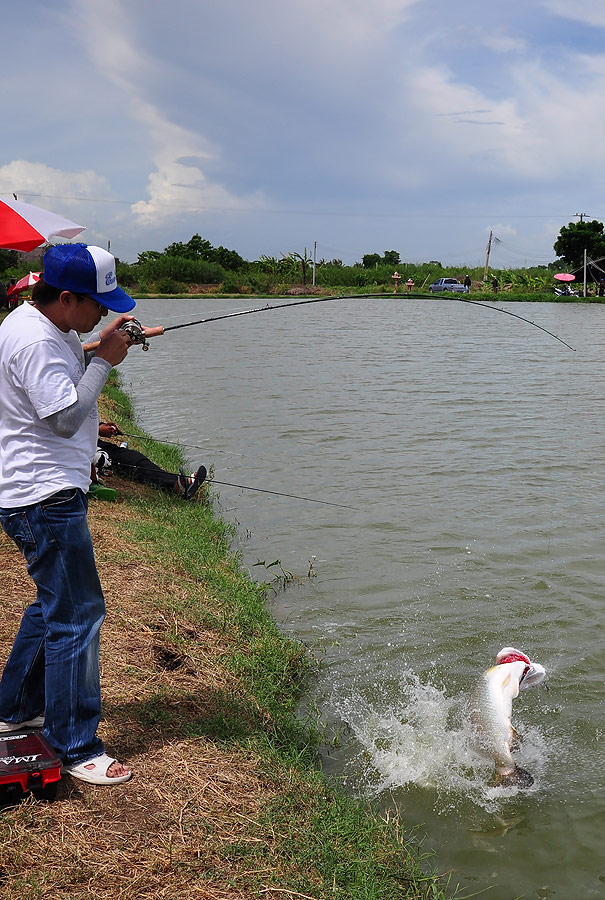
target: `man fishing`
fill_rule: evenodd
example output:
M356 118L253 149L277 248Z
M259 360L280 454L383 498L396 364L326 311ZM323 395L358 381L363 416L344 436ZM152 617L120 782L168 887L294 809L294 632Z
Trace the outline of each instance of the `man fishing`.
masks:
M497 783L506 786L530 787L533 782L532 775L515 764L512 754L517 747L520 738L512 724L512 702L518 696L519 691L542 682L545 676L545 670L541 665L532 662L523 652L511 647L504 647L496 657L496 664L485 671L472 693L470 705L471 720L475 731L479 748L494 758Z
M125 359L133 338L120 327L134 318L127 314L136 303L117 286L114 257L102 248L77 244L53 246L44 256L44 276L33 288L31 304L23 304L1 324L0 336L0 523L25 557L29 573L37 588L37 598L26 610L0 682L0 731L7 732L44 725L43 735L63 760L63 771L93 784L118 784L130 779L131 769L107 755L96 733L100 717L99 632L106 612L87 521L87 495L98 430L97 399L111 369ZM91 332L110 309L120 315L100 332L96 352L85 357L78 334Z

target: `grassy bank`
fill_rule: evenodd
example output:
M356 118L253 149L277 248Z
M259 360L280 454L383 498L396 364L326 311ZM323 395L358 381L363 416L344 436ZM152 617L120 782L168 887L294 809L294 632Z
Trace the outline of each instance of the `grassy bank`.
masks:
M269 612L265 590L249 579L230 550L230 528L215 517L208 502L185 503L176 497L111 476L107 483L119 490L117 502L91 501L89 519L109 612L102 633L103 716L100 731L110 753L131 764L136 776L128 784L107 789L63 778L55 803L46 804L27 799L18 806L3 808L0 818L0 887L8 900L107 898L154 898L221 900L306 898L310 900L381 900L385 898L445 898L448 882L431 875L420 848L404 836L397 820L386 821L330 784L318 773L318 736L312 723L301 723L294 712L301 691L312 683L314 663L303 647L280 634ZM21 556L3 534L0 538L0 581L4 611L0 632L0 659L5 660L24 606L33 595ZM127 399L113 383L107 391L100 411L130 432L136 430ZM143 451L172 470L179 462L178 450L145 442Z

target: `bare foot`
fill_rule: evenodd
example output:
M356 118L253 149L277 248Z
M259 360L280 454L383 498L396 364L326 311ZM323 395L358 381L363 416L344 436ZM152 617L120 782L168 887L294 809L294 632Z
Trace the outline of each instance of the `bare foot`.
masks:
M113 778L131 774L131 770L125 765L116 760L108 768L106 773L107 777Z
M131 774L131 770L126 766L115 759L108 768L105 773L107 777L112 778L120 777L126 775ZM89 771L93 771L96 767L92 761L90 764L83 766Z

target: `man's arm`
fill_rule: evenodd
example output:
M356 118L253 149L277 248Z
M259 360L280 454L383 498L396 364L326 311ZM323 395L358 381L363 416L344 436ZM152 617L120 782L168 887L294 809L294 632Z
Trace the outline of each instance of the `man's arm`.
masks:
M126 357L131 341L127 332L119 330L121 325L130 320L133 316L121 315L100 332L100 344L76 387L77 402L43 419L56 435L67 438L72 437L82 425L95 405L112 367L118 365Z
M68 438L73 436L82 425L95 405L112 367L111 363L99 358L93 358L82 378L76 387L77 399L75 403L43 419L55 434L61 437Z

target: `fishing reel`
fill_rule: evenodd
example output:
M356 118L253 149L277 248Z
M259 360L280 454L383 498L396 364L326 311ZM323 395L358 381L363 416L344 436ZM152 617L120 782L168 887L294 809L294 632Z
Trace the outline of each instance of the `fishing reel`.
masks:
M137 319L130 320L132 321L127 322L120 327L120 330L127 332L132 344L142 344L142 351L148 351L149 347L142 325Z

